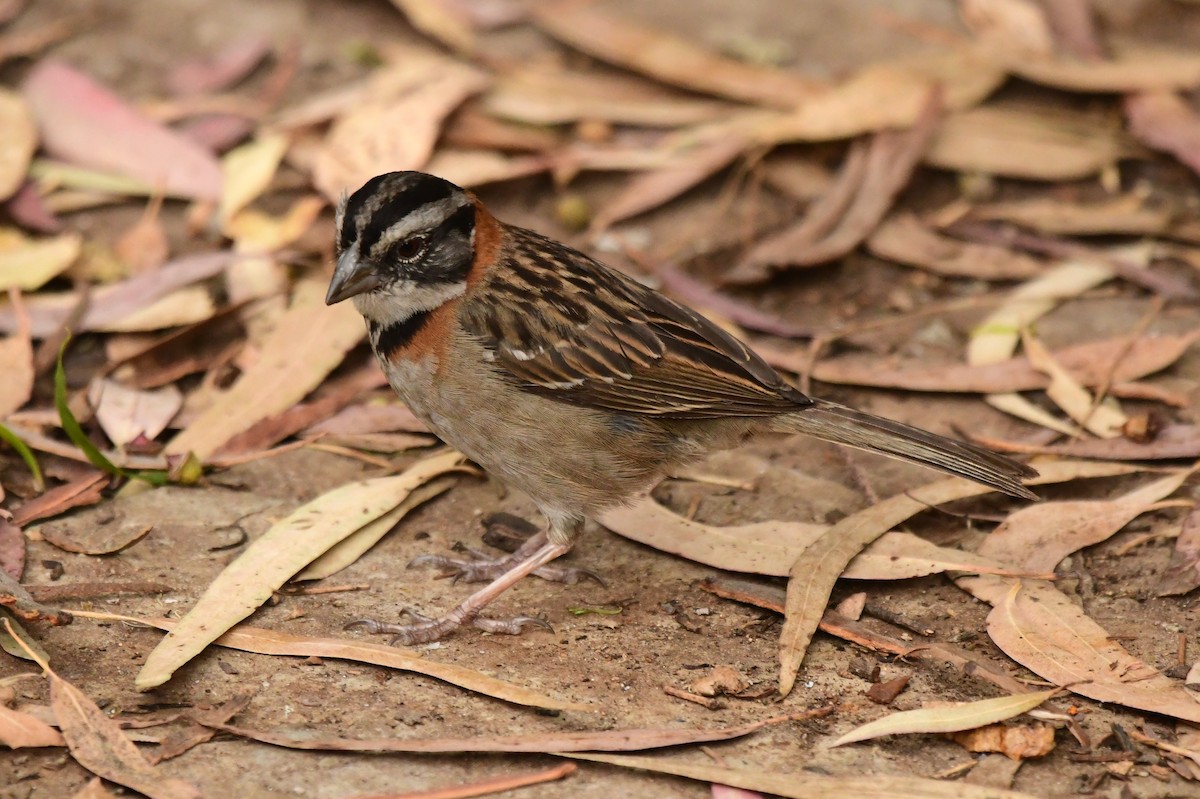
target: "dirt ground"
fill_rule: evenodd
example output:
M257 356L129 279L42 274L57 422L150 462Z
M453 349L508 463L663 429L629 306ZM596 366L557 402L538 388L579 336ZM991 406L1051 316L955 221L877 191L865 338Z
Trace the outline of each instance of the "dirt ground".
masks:
M63 629L35 628L57 671L115 714L218 702L250 687L257 693L238 721L248 727L356 737L453 736L626 727L731 725L789 711L836 705L828 717L773 726L744 739L712 746L729 764L782 772L935 775L975 758L950 739L932 735L901 736L829 750L824 742L881 713L863 694L870 684L850 671L856 657L879 661L883 677L912 677L893 709L996 695L994 690L950 668L883 657L819 633L804 662L797 688L789 698L728 699L714 711L665 695L663 686L683 687L714 666L729 666L756 685L776 680L778 616L706 594L697 584L714 571L593 528L567 560L602 573L605 583L572 586L526 580L497 602L498 611L542 613L555 628L510 638L467 631L424 649L430 659L456 663L596 708L594 713L545 714L487 699L430 679L332 660L313 662L212 648L152 693L135 692L133 678L161 633L83 619ZM151 580L173 587L167 594L97 601L96 609L150 616L182 612L241 550L224 548L242 530L251 540L303 502L343 483L380 470L327 452L302 450L218 472L199 488L169 487L97 505L45 523L63 529L153 522L152 534L115 557L71 555L42 542L31 542L26 583L53 583L49 560L61 563L64 581ZM353 43L413 38L389 2L181 0L168 4L146 0L41 0L31 12L41 19L83 8L98 21L56 53L132 96L148 88L181 53L197 53L248 29L300 37L304 53L296 95L350 78L344 50ZM283 595L250 618L258 626L311 635L364 636L341 628L356 617L391 618L405 605L435 611L455 604L470 588L404 566L415 555L445 551L457 541L479 546L482 515L502 510L537 520L528 499L484 481L463 477L453 489L409 516L367 556L334 579L341 584L369 584L369 590L310 596ZM554 757L515 755L359 755L292 751L220 737L162 766L217 796L334 798L415 791L552 765ZM920 46L904 34L877 22L879 9L955 27L956 13L944 0L770 2L766 0L667 0L647 5L626 0L607 4L630 16L710 43L734 34L785 41L799 69L824 76ZM772 467L753 492L682 482L665 483L657 497L673 509L714 524L780 519L827 522L930 478L922 470L800 439L754 441L745 451L768 458ZM1171 542L1159 540L1118 555L1120 546L1176 512L1146 515L1111 540L1073 557L1060 582L1102 626L1145 662L1164 670L1175 663L1180 632L1199 650L1197 596L1156 598L1153 590L1170 554ZM969 282L944 280L859 255L742 295L789 320L819 328L894 308L966 297L980 289ZM933 631L928 640L957 642L1019 676L1031 678L1000 653L982 632L987 608L940 576L890 583L840 584L834 600L865 590L871 603ZM1023 426L971 397L956 398L816 386L822 395L944 433L964 429L1017 439ZM1113 289L1107 296L1069 303L1040 322L1037 331L1052 347L1127 332L1145 315L1151 300L1133 289ZM567 781L521 789L528 797L709 796L708 784L583 763ZM58 749L0 753L0 798L70 797L90 776ZM1072 759L1073 740L1061 729L1054 754L1022 764L1011 787L1040 796L1074 796L1095 782L1104 764ZM854 345L882 351L959 348L977 315L965 310L854 338ZM549 182L536 177L482 192L499 216L568 240L583 241L555 221ZM1135 33L1200 47L1200 15L1183 4L1130 2L1122 9ZM669 236L715 202L723 184L719 178L631 224L651 238ZM1091 795L1099 797L1200 797L1200 786L1175 776L1162 782L1139 765L1124 779L1105 779ZM1171 721L1078 698L1081 726L1097 741L1115 724L1169 735ZM905 529L939 543L970 542L992 526L932 511L913 519ZM1192 349L1164 379L1191 399L1200 408L1200 351ZM1046 489L1043 495L1105 497L1130 489L1140 477ZM954 190L947 176L925 176L905 197L915 207L931 206ZM1153 329L1174 332L1195 325L1194 306L1163 311ZM128 207L85 216L92 229L129 221L139 211ZM992 498L955 507L985 519L1015 506ZM588 197L611 197L619 182L592 176L577 186ZM573 615L568 608L620 604L620 615ZM517 54L529 31L494 34ZM34 680L18 687L28 701L45 698ZM708 755L691 748L674 756L709 763ZM0 673L24 670L8 659Z

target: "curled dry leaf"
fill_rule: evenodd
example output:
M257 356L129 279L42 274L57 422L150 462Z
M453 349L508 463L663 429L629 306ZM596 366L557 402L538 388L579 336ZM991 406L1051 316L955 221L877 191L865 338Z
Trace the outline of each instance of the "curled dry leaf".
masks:
M262 419L290 408L320 384L342 361L346 353L361 340L365 332L361 320L352 307L325 307L323 300L325 288L323 279L302 280L297 287L292 305L280 318L262 343L258 360L244 372L237 382L167 445L166 454L193 454L202 460L213 454L232 438ZM296 352L305 352L305 358L296 360Z
M128 523L91 526L85 529L61 529L53 524L42 526L37 530L44 539L56 547L67 552L97 556L114 554L132 546L153 530L153 525L136 522Z
M73 508L98 503L102 498L102 492L109 482L109 475L99 471L95 471L51 489L24 503L13 512L14 523L23 526L35 521L53 517Z
M571 758L678 776L710 783L726 785L792 799L843 799L847 797L887 797L891 799L1036 799L1031 794L964 783L889 774L865 776L826 776L805 771L769 772L760 767L737 769L714 765L704 762L687 762L677 758L595 754L565 754Z
M727 281L737 283L756 282L768 276L772 267L812 266L842 257L859 245L882 220L898 194L909 181L933 134L942 106L940 90L929 91L921 113L911 129L903 132L891 130L876 134L864 152L858 148L852 149L841 174L827 196L821 199L799 223L762 241L752 249L726 277Z
M152 652L135 680L139 690L148 690L167 681L178 668L189 661L224 632L252 613L290 578L348 535L397 507L415 488L459 466L463 457L451 451L420 461L401 475L349 483L327 493L293 512L246 548L237 559L217 577L177 627Z
M954 740L970 752L999 752L1014 761L1042 757L1053 751L1055 731L1053 727L1047 724L1034 724L1010 726L994 724L985 727L957 733L953 736Z
M639 26L589 3L568 1L549 4L539 4L532 9L533 19L541 30L562 42L597 58L666 83L703 93L751 103L783 108L792 108L809 98L820 94L824 87L808 79L782 70L749 65L718 54L699 45L664 32Z
M33 291L64 272L78 259L82 249L82 237L76 233L66 233L49 239L32 239L11 228L0 229L0 290L16 288Z
M1045 581L1025 581L982 575L957 579L957 585L994 606L988 617L988 633L993 642L1010 657L1044 679L1078 694L1103 702L1110 702L1200 724L1200 704L1191 700L1180 681L1170 679L1120 646L1070 598Z
M232 87L248 76L264 60L271 50L271 42L267 36L252 34L231 42L216 52L203 57L184 61L173 68L167 76L166 83L169 90L175 95L194 95L216 92Z
M695 99L627 76L574 72L539 64L535 67L519 68L500 77L494 87L482 97L484 107L495 116L536 125L556 125L588 120L600 120L626 125L673 128L717 121L728 116L735 108L723 102Z
M133 178L168 196L210 200L219 199L222 178L219 166L212 154L190 140L148 119L107 89L65 63L48 59L36 64L24 83L23 92L32 109L42 135L43 148L53 155L76 164Z
M1058 689L941 706L928 706L915 710L897 712L861 726L844 734L830 744L831 748L846 744L894 734L929 733L942 733L976 729L1015 717L1039 706L1057 693Z
M1169 153L1200 175L1200 113L1180 95L1169 91L1155 91L1126 95L1124 102L1125 112L1128 118L1132 134L1149 147Z
M4 135L0 140L0 202L15 194L25 180L29 165L38 145L37 132L31 111L22 96L0 87L0 130L4 130Z
M967 173L977 173L1031 180L1054 181L1076 180L1092 176L1115 163L1129 148L1125 146L1120 131L1093 118L1059 109L1030 109L1002 104L994 104L947 115L939 126L924 157L925 163L943 169Z
M915 214L901 211L884 220L874 231L866 241L867 248L877 257L944 275L967 277L983 280L1020 280L1030 278L1042 272L1044 268L1039 260L1010 248L998 245L963 241L939 234L924 224Z
M483 73L462 63L445 58L411 56L389 69L385 84L380 80L372 95L335 121L316 157L313 169L313 183L330 201L337 201L344 192L356 190L377 174L397 170L421 169L429 161L445 118L467 98L487 87L489 80Z
M1111 500L1043 502L1015 511L985 539L978 549L980 554L1016 569L1032 572L1050 572L1064 558L1078 550L1106 540L1179 488L1192 471L1182 470Z

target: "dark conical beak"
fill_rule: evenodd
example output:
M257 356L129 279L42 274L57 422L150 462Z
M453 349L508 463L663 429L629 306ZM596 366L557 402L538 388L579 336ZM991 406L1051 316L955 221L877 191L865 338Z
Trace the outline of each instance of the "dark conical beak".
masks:
M380 287L380 282L370 265L360 262L353 251L347 250L340 256L326 296L326 304L331 305Z

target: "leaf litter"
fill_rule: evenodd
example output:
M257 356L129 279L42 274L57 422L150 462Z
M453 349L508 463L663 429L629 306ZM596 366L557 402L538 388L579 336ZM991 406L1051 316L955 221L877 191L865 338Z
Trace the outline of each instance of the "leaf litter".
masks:
M1102 35L1119 27L1084 3L971 0L959 5L972 37L911 20L887 19L923 41L921 51L812 77L807 65L752 64L714 46L719 37L680 36L598 4L559 2L532 9L431 0L396 1L397 17L447 49L399 44L360 49L359 79L315 94L294 47L241 31L195 58L162 61L166 98L122 97L123 85L36 53L78 23L0 36L0 57L34 56L25 85L0 90L0 116L10 134L0 149L0 191L13 227L1 232L0 278L26 293L0 305L0 363L6 368L3 445L36 469L30 446L42 450L49 488L19 465L3 475L4 511L40 558L54 542L88 553L117 552L149 527L97 527L98 536L58 535L56 516L105 501L112 476L70 465L101 453L117 477L144 466L221 482L229 465L316 446L394 472L397 463L371 455L431 442L388 414L341 415L379 384L338 368L362 342L361 320L320 307L331 200L383 169L426 168L466 185L538 183L585 198L592 227L577 244L602 248L614 233L651 281L731 325L817 344L761 339L768 360L806 380L902 390L983 395L1051 429L1001 434L970 424L971 437L1012 452L1100 459L1098 463L1041 460L1038 467L1073 496L1015 511L977 548L892 528L941 501L974 495L965 487L892 496L841 518L695 521L698 505L676 513L648 498L603 520L628 538L715 568L790 577L781 659L785 694L816 625L867 648L952 664L1018 695L1022 685L996 666L934 640L925 652L824 611L835 578L900 581L945 572L993 606L987 632L1012 659L1073 694L1169 715L1186 690L1126 651L1046 579L1064 555L1102 542L1139 514L1155 510L1155 537L1181 530L1162 593L1195 588L1194 513L1179 522L1171 494L1189 474L1178 469L1114 496L1092 492L1086 477L1132 475L1144 468L1105 460L1182 460L1200 457L1200 439L1186 414L1195 335L1181 315L1195 281L1176 270L1200 263L1188 197L1157 179L1172 167L1196 170L1194 90L1200 83L1194 52ZM788 299L808 290L774 277L777 265L805 265L816 298L839 269L859 269L861 252L915 269L889 297L902 330L905 303L937 305L948 289L980 300L957 317L949 304L935 316L972 331L966 364L926 357L928 348L853 327L854 303L798 313ZM459 497L456 479L441 475L355 514L313 546L292 530L288 554L252 575L217 615L218 636L292 575L317 579L342 570L434 496ZM278 656L337 657L414 670L523 705L580 709L572 702L384 646L237 628L218 640ZM895 776L829 777L698 767L660 758L656 767L704 780L782 795L973 795L978 787ZM1061 347L1055 326L1099 304L1147 291L1162 295L1162 332L1127 331L1101 313ZM77 431L65 441L42 378L68 327L79 337L65 368ZM988 726L980 716L964 747L1013 753L1054 733L1047 726ZM721 213L657 243L658 209L685 208L718 183L724 186ZM494 25L521 27L529 48L512 61ZM146 198L146 213L108 225L88 218ZM783 230L752 281L727 266L750 263ZM147 557L154 535L127 554L107 555L125 565ZM190 656L176 651L150 675L163 679ZM819 357L831 343L858 351ZM1042 88L1005 87L1010 75ZM292 107L271 115L286 88ZM212 736L191 726L191 746ZM754 293L724 286L756 281Z

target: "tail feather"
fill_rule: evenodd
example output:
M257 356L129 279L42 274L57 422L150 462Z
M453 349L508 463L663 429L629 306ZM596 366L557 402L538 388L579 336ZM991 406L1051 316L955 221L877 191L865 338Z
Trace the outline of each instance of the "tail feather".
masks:
M814 404L794 413L776 418L774 427L781 432L798 432L824 440L886 455L973 480L1016 497L1035 500L1039 498L1021 483L1021 479L1036 477L1038 473L1032 468L1002 455L972 444L951 439L824 400L814 400Z

